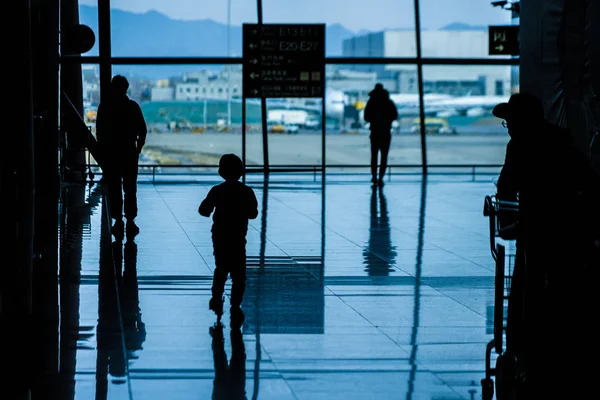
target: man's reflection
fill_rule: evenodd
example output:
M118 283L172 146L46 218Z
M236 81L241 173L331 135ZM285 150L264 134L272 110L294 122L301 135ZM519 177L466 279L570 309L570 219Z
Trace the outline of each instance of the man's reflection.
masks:
M116 275L120 269L116 269L113 261L117 262L123 244L118 241L110 242L108 228L103 208L103 227L101 235L101 243L99 277L99 301L97 335L96 395L96 399L106 399L108 395L108 375L121 380L125 378L126 372L126 363L124 351L122 344L122 333L119 315L118 295L116 282L118 278Z
M116 378L125 378L128 360L137 358L135 352L141 350L146 336L145 326L141 319L138 290L137 273L137 244L131 240L124 244L118 240L101 251L99 285L98 355L97 360L97 398L106 398L107 390L107 373ZM123 347L122 334L124 338L125 350ZM120 314L122 321L118 321Z
M378 187L373 187L371 196L370 207L370 225L368 246L364 248L363 253L365 269L369 276L387 276L395 269L391 266L395 261L397 254L395 250L396 247L391 244L389 217L387 207L387 202L382 188Z
M60 330L59 365L61 388L60 398L71 399L75 398L75 379L77 359L77 343L81 329L80 320L80 290L84 232L90 229L90 217L93 207L86 203L86 187L82 185L74 185L62 190L62 202L60 232L60 254L59 259L60 293L59 297L60 305ZM95 192L88 200L94 202L100 196Z
M212 337L212 346L215 374L212 398L214 400L247 400L245 384L246 382L246 353L242 333L240 329L232 329L230 334L232 347L232 353L230 361L228 365L227 356L224 347L223 325L219 323L209 329Z
M126 350L128 354L128 359L134 359L138 358L135 352L141 350L146 337L146 332L145 325L142 320L142 314L139 305L139 294L137 274L137 244L132 240L128 240L124 246L124 269L119 287L119 292Z

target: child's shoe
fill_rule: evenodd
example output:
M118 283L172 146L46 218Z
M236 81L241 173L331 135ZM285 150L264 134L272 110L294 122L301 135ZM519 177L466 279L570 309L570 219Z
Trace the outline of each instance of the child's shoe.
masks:
M125 226L123 220L116 220L114 224L111 229L111 233L114 235L115 239L119 241L123 240L124 234L124 230Z
M127 237L129 238L133 238L139 234L140 230L133 220L128 220L126 225L126 229Z
M223 330L223 326L220 322L216 322L213 326L209 328L209 333L213 340L212 344L214 349L215 348L222 348L224 344Z
M231 328L234 329L240 329L243 324L245 320L245 316L241 308L239 307L231 307L230 311L231 323Z
M223 307L224 297L220 299L218 298L212 297L209 302L209 309L213 311L214 311L217 316L217 321L221 321L220 320L223 314Z

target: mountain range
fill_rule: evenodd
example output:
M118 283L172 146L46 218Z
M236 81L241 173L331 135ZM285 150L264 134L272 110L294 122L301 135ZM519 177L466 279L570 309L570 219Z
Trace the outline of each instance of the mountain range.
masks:
M113 56L142 57L227 57L228 29L227 25L209 19L188 21L171 19L167 16L156 11L150 11L141 14L114 9L111 12L111 33L112 37L111 48ZM358 35L366 33L366 31L356 32L351 31L339 24L334 24L326 26L326 55L331 56L342 56L342 44L345 39ZM98 12L96 7L83 5L79 7L80 15L80 23L90 26L94 32L98 33ZM242 53L242 26L232 26L230 32L230 56L241 57ZM98 49L97 45L86 55L98 55Z
M150 11L143 13L134 13L117 9L111 9L111 49L113 57L227 57L229 41L229 56L242 57L242 27L232 25L229 32L226 24L207 19L201 20L176 20L156 11ZM345 39L370 33L364 30L357 32L352 31L339 24L326 25L326 55L330 57L342 56L342 46ZM144 75L149 78L164 77L165 68L175 74L199 68L192 66L156 66L143 66ZM98 9L93 6L81 5L79 9L80 15L80 23L87 25L97 34L98 30ZM472 26L460 23L453 23L441 28L446 30L487 29L486 27ZM134 73L143 67L114 66L117 73ZM98 55L98 43L85 55ZM154 73L160 70L159 77Z

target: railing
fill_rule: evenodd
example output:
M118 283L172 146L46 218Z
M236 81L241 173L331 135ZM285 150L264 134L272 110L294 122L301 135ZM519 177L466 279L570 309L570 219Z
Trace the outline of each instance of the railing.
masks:
M502 166L498 164L432 164L427 167L429 175L470 175L473 179L478 175L497 175ZM246 166L246 174L263 174L267 172L271 174L289 174L296 173L313 174L314 181L323 170L322 165L273 165L267 168L260 166ZM214 170L218 169L218 165L210 165L188 164L183 165L169 164L140 164L138 174L142 176L152 176L152 183L156 183L156 177L162 174L161 170L188 169L197 169ZM422 164L393 164L388 166L386 174L389 180L393 175L422 175ZM370 174L370 172L343 171L338 173L331 170L356 170L361 169L370 170L370 164L336 164L326 166L325 171L327 175ZM183 175L196 176L211 175L215 172L203 171L187 171L183 173L173 175ZM97 169L97 174L102 175L100 167L94 164L87 164L83 166L89 170ZM411 169L419 171L410 172ZM168 171L163 175L169 175Z

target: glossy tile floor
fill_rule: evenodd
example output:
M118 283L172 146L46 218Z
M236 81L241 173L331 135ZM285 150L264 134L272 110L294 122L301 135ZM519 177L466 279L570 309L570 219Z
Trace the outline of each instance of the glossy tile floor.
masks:
M321 183L292 182L250 183L259 198L260 216L251 222L248 237L248 282L244 305L246 316L242 338L230 334L228 308L224 317L224 347L217 346L208 332L216 317L208 310L213 262L209 220L198 215L196 209L214 181L203 184L139 184L140 233L133 242L111 244L117 267L112 268L108 225L99 188L70 187L64 190L61 214L60 319L60 361L63 371L72 371L71 384L59 398L72 399L234 399L469 399L481 397L480 380L484 376L486 343L491 339L493 300L493 261L489 253L488 221L482 214L483 197L495 191L491 176L476 180L438 177L423 184L419 177L395 178L380 190L373 190L364 177L357 181L329 180L323 192ZM224 396L222 388L242 387L246 397Z

